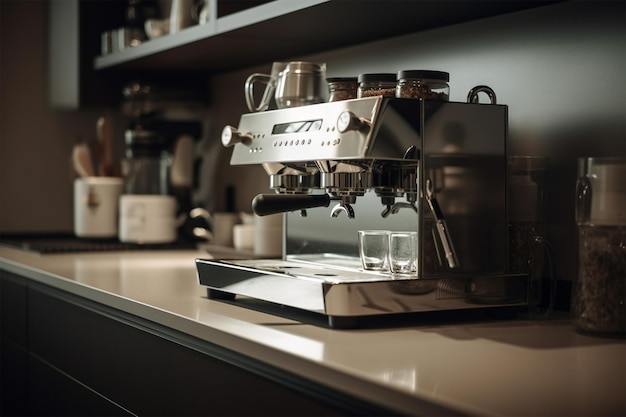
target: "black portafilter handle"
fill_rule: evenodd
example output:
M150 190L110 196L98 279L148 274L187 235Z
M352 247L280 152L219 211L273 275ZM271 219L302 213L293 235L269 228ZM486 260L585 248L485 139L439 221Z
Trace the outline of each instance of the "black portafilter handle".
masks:
M262 216L292 211L318 207L329 207L331 199L328 194L311 195L309 194L259 194L252 200L252 208L255 214Z

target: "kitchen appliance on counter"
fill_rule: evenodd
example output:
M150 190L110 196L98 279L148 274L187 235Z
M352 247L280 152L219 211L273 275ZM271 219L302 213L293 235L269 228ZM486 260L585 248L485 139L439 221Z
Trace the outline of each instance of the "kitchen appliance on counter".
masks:
M284 211L283 255L281 259L223 260L200 259L196 261L200 285L208 287L208 298L236 301L243 296L317 314L335 328L355 327L363 317L403 313L488 308L493 310L514 309L527 305L528 273L510 273L507 264L507 105L478 104L473 96L466 103L416 99L401 99L376 96L247 114L242 115L237 128L226 126L221 137L225 146L233 146L231 165L261 164L268 174L272 193L257 196L253 202L253 210L261 216ZM357 233L365 229L418 232L417 272L408 275L364 269L360 261Z

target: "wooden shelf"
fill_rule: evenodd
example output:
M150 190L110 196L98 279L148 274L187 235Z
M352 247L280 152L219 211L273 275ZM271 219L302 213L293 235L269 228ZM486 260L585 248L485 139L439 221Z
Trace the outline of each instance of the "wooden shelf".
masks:
M104 56L95 57L94 70L205 70L219 72L338 48L498 15L550 4L556 1L508 1L498 2L490 0L468 1L380 0L353 1L337 0L276 0L220 17L216 11L220 4L212 0L213 15L219 16L206 24L190 27L176 33L147 41L140 45Z

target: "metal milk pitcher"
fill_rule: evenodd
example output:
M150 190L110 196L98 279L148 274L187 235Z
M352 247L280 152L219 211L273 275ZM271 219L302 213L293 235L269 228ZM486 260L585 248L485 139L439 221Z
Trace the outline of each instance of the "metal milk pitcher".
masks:
M245 95L248 108L251 112L260 112L268 109L272 98L274 98L278 108L285 108L325 102L328 94L328 86L325 81L326 65L322 64L300 61L288 62L273 62L271 74L254 73L248 77L245 83ZM259 104L255 104L254 89L255 83L262 83L266 85Z

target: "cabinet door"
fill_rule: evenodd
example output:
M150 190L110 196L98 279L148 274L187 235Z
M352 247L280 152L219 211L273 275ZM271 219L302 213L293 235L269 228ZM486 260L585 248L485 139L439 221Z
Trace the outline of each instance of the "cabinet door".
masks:
M6 271L0 270L0 334L3 340L9 340L19 347L26 349L27 335L27 286L24 280Z
M53 415L78 416L127 416L134 415L108 399L42 360L38 356L30 355L28 363L28 415L39 416Z
M27 309L27 286L16 277L5 271L0 271L0 415L18 415L24 412L27 402L27 365L28 361L26 317Z
M328 389L309 383L212 344L198 340L159 325L55 291L30 288L29 328L32 353L100 395L139 415L345 415L356 412L355 402Z
M120 0L65 0L45 2L48 8L48 70L49 100L52 107L73 110L87 106L102 105L115 105L121 101L123 81L113 74L97 73L93 67L93 61L101 52L101 33L106 30L123 26L125 9L128 1ZM32 7L44 7L35 3Z

